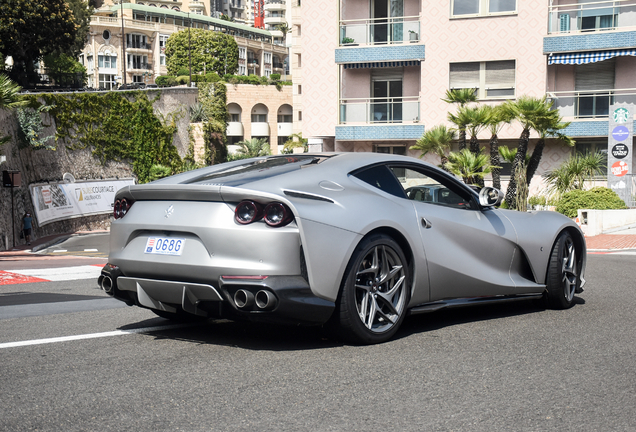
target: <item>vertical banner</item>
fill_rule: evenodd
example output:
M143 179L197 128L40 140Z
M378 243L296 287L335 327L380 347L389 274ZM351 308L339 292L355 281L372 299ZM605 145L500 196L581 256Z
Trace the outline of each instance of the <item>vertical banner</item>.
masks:
M608 163L608 187L615 191L624 202L629 206L632 201L632 184L631 175L633 172L632 155L633 145L632 141L633 133L633 105L611 105L609 111Z

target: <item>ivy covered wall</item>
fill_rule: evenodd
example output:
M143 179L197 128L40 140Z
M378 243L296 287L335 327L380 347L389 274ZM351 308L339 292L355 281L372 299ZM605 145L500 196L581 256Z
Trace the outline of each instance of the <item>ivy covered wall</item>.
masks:
M2 164L2 170L19 170L22 175L22 187L14 189L15 227L11 227L11 188L0 188L0 250L4 249L3 238L7 236L10 249L13 243L11 231L15 231L17 245L22 216L27 210L33 212L28 188L28 184L61 181L63 174L69 172L78 180L117 178L135 178L142 183L149 180L150 167L154 164L161 164L178 171L189 149L189 107L198 101L198 89L177 88L152 91L28 95L31 107L24 111L20 120L17 112L0 109L0 136L10 135L12 139L0 149L0 153L6 156L6 162ZM35 229L35 237L81 230L107 229L111 223L107 214L55 222Z

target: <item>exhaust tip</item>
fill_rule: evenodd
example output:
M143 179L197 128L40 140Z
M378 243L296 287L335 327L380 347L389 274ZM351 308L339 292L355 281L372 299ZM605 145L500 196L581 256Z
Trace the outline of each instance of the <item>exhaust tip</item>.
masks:
M113 282L110 276L104 276L102 280L101 281L101 287L106 293L111 294L113 290Z
M234 295L234 301L237 308L242 309L250 307L254 304L254 295L252 292L242 289L238 289Z
M258 308L265 310L273 309L277 305L277 300L274 294L269 291L265 290L261 290L257 292L255 298L255 302Z

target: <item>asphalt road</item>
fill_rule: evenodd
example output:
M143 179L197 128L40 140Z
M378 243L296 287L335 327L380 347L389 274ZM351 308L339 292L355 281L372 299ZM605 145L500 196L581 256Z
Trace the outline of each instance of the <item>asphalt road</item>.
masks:
M348 346L327 337L320 329L268 326L222 321L175 328L146 310L114 304L89 280L0 286L0 430L5 431L352 431L636 431L636 330L635 301L636 255L590 255L588 260L587 287L572 309L564 311L544 310L533 303L480 307L409 317L394 341L374 346ZM59 311L49 315L41 302L37 316L26 316L27 308L12 318L2 318L9 304L39 302L52 294L66 294L66 301L48 303ZM59 313L60 303L91 301L91 309ZM9 347L6 343L27 341L32 345ZM66 340L32 341L65 336L77 336Z

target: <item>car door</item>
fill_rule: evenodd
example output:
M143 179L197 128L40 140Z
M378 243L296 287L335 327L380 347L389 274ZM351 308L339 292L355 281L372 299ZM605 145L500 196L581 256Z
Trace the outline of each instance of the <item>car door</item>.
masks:
M417 165L411 166L395 165L391 168L405 190L406 196L412 201L417 215L421 238L428 262L431 301L447 299L511 294L515 292L514 283L510 276L510 269L515 254L517 237L512 224L495 209L480 209L475 194L457 180L436 170Z

